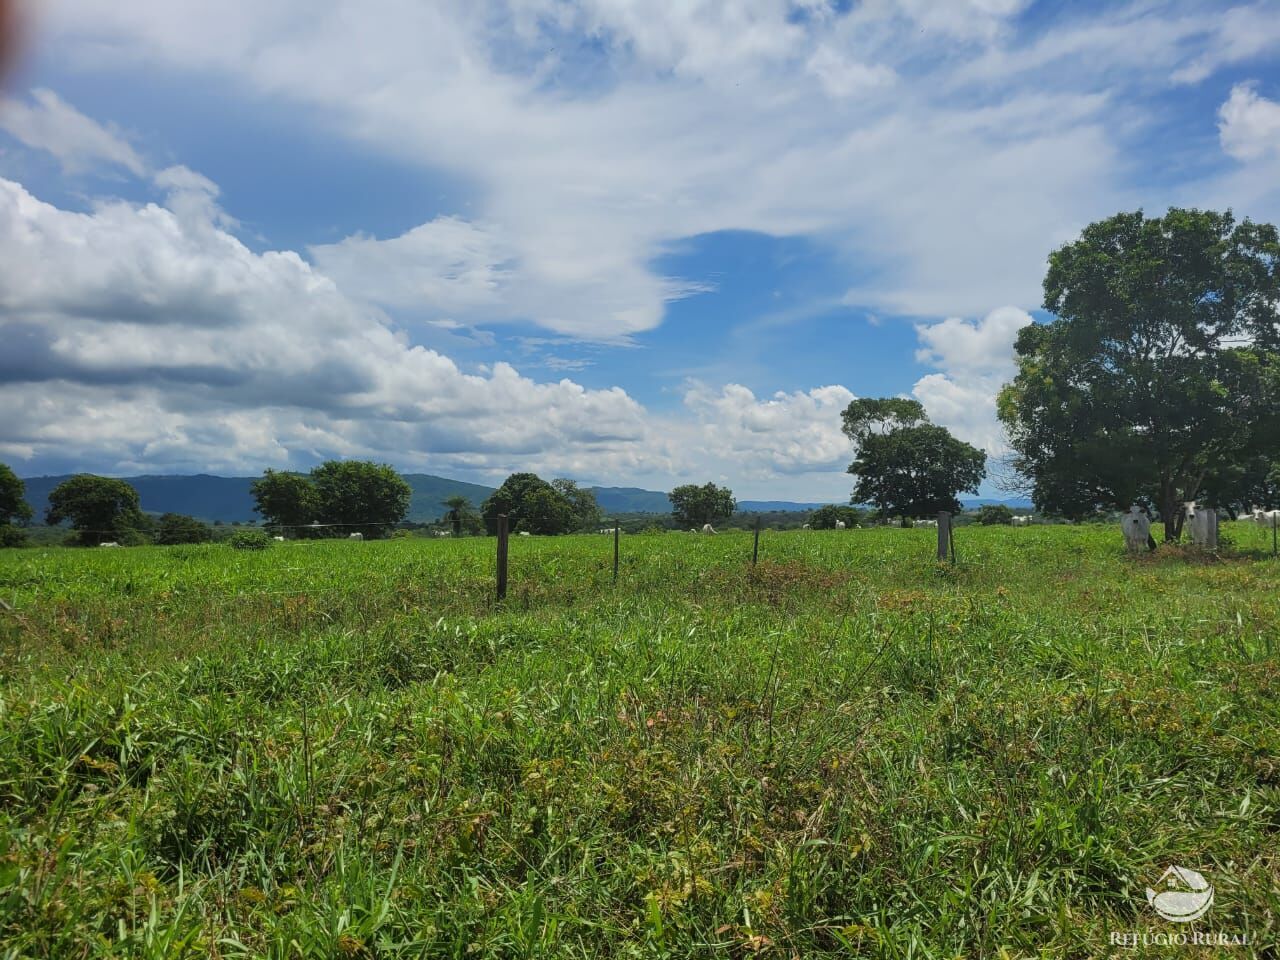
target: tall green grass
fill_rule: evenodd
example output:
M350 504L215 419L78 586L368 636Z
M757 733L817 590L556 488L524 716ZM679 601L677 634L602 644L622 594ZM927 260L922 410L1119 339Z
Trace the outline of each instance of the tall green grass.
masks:
M1275 948L1280 895L1280 618L1269 532L1236 523L1233 551L1220 559L1165 547L1153 557L1125 558L1117 530L1097 527L962 528L957 566L934 564L934 530L764 533L759 567L751 568L749 534L625 536L618 585L613 585L610 537L513 538L508 600L493 600L493 541L294 542L251 553L218 546L0 552L0 594L16 611L0 615L0 952L9 957L814 957L1105 956L1110 932L1170 928L1147 908L1143 891L1172 862L1200 869L1216 886L1216 904L1199 928L1247 933L1259 952Z

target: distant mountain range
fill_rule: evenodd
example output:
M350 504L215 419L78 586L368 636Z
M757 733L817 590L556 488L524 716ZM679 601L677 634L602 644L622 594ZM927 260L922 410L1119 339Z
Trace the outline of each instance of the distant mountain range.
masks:
M252 521L258 519L249 487L255 477L222 477L200 474L194 475L140 476L122 478L138 490L143 511L155 514L170 512L188 514L210 522ZM417 522L435 520L444 512L443 501L451 496L462 495L478 506L495 488L427 474L403 474L413 491L408 519ZM626 487L590 487L605 514L644 513L669 513L671 508L665 492ZM47 506L49 493L69 476L26 477L26 497L40 521ZM811 511L825 504L818 502L743 500L738 503L739 512ZM962 501L967 507L1003 502L1015 508L1030 507L1029 502L1021 500L970 499Z

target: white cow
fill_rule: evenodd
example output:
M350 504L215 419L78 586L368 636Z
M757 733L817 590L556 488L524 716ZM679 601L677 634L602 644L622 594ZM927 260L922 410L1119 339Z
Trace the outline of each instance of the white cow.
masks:
M802 529L807 530L811 529L811 524L807 523L802 526Z
M1150 529L1150 519L1140 509L1137 505L1133 505L1121 521L1122 530L1128 552L1135 553L1149 547Z
M1280 510L1266 510L1255 505L1251 510L1250 516L1245 519L1263 527L1270 528L1274 525L1280 525Z
M101 547L111 548L115 548L121 545L117 542L111 541L113 542L102 542L98 545Z
M702 528L702 533L707 534L716 534L716 530L712 526L710 523L705 523Z
M1013 515L1011 519L1012 526L1030 526L1033 518L1032 515Z
M846 528L846 523L841 520L836 520L835 525L835 529L841 530Z
M517 535L527 537L531 535L530 532L526 531L519 531Z
M348 538L349 540L362 541L364 538L362 533L357 532L355 533L351 533Z
M1213 508L1197 507L1195 500L1183 503L1186 520L1186 524L1190 531L1193 543L1199 546L1209 549L1216 549L1218 545L1217 526L1217 513Z
M914 526L927 527L937 527L937 520L935 519L916 520Z

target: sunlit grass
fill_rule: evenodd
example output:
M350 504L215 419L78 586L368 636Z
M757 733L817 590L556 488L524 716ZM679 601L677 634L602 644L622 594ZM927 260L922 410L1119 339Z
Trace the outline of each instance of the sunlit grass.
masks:
M765 533L754 570L750 534L624 536L619 581L613 584L611 537L513 538L509 598L493 600L493 540L300 541L257 552L215 547L0 551L0 595L16 609L0 618L0 941L9 956L881 956L1103 955L1109 930L1160 929L1141 892L1172 862L1202 870L1218 890L1204 925L1274 944L1280 896L1280 608L1269 531L1230 523L1231 552L1219 559L1163 547L1154 557L1124 558L1118 530L1104 527L961 528L957 566L935 565L932 529Z

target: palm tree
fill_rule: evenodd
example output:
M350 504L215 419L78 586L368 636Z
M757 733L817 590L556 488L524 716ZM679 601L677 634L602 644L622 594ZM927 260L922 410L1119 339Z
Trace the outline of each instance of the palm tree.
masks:
M443 519L452 525L453 534L456 538L461 535L462 524L465 517L474 515L474 507L466 496L460 495L454 495L447 498L441 504L450 509Z

